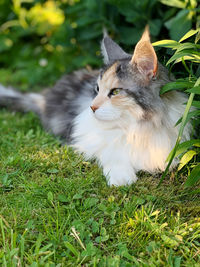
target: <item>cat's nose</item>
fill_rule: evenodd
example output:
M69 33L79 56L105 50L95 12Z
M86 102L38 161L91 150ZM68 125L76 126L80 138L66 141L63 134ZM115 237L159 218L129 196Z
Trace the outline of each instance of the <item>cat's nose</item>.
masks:
M89 107L91 108L94 113L98 108L99 107L93 105Z

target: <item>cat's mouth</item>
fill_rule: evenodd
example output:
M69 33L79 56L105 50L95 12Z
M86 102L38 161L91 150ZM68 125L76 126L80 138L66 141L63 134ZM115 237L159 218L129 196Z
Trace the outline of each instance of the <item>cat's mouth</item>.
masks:
M94 111L96 112L93 112L94 117L99 120L102 121L108 122L113 121L114 121L120 118L121 114L122 113L118 110L113 110L106 108L100 108L96 110Z

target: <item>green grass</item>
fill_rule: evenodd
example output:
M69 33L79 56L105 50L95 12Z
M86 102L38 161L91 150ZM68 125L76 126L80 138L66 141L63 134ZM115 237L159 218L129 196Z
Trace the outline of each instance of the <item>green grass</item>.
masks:
M184 175L174 173L157 188L161 175L152 176L145 173L140 174L141 178L134 184L128 187L108 187L100 169L94 162L88 162L65 146L61 146L59 141L44 131L35 115L27 114L12 113L2 110L0 116L0 266L106 266L110 267L127 266L200 266L200 199L198 195L191 194L191 190L183 190Z

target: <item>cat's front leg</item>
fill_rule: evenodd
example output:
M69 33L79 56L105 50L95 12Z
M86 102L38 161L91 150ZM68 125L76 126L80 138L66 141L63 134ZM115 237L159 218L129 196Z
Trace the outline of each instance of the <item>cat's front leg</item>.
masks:
M106 177L108 185L112 186L112 185L116 186L129 185L135 182L136 182L137 178L135 171L131 165L131 164L116 163L112 162L111 164L105 164L107 165L103 166L103 170L104 174Z

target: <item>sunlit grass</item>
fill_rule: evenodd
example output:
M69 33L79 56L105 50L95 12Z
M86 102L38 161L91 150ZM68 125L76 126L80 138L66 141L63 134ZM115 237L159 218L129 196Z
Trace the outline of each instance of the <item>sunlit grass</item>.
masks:
M199 251L200 225L200 209L198 196L192 196L189 191L184 191L182 184L184 177L171 176L171 182L165 182L157 189L159 178L142 173L137 183L129 187L108 187L101 171L95 163L85 161L82 157L75 154L72 149L62 145L54 137L43 131L37 118L32 114L23 115L1 111L0 116L0 129L1 133L0 146L1 153L0 166L0 264L4 266L119 266L197 266L200 259Z

